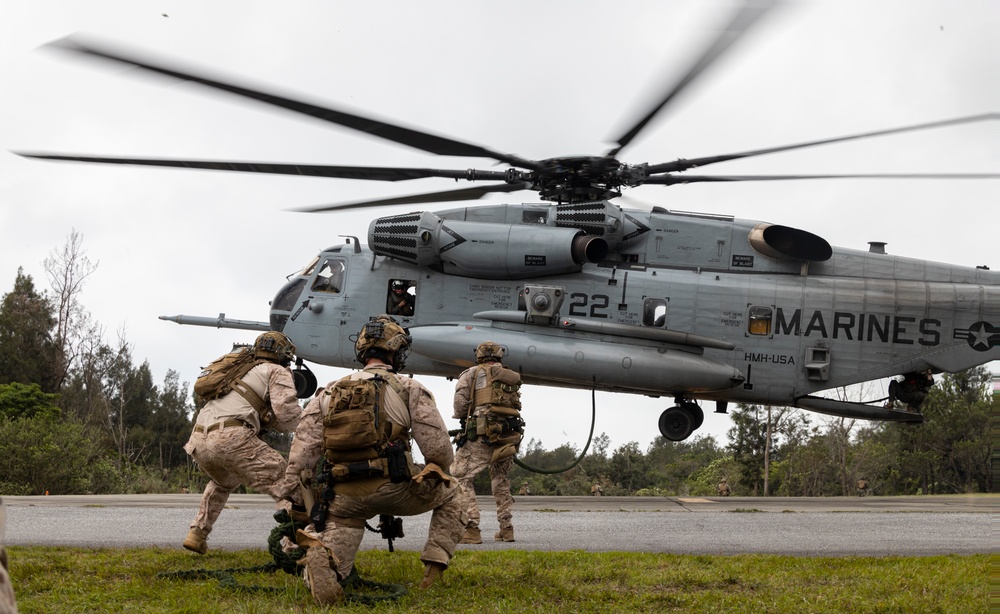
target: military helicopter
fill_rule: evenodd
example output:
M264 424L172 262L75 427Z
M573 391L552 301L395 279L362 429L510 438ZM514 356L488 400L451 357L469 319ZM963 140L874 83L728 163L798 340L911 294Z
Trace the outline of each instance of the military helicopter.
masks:
M474 187L316 208L312 211L475 200L491 193L537 192L540 203L483 205L378 217L369 226L366 245L356 236L321 252L276 292L267 321L181 315L161 317L181 324L286 332L298 346L300 396L310 396L317 384L305 361L340 367L354 367L353 336L370 316L389 312L409 327L414 340L406 371L451 378L473 363L472 347L488 338L507 347L506 365L519 371L526 383L673 398L658 420L659 433L673 442L687 439L705 420L699 401L715 402L715 412L726 413L729 402L792 406L837 416L919 423L919 400L900 390L886 403L851 402L820 396L825 390L904 374L957 371L1000 359L1000 274L981 268L963 267L889 255L876 243L867 251L837 248L813 233L786 226L719 215L622 208L613 202L626 188L650 184L852 178L862 175L693 175L686 171L715 163L845 141L1000 119L994 113L736 153L654 164L626 164L618 158L644 127L762 16L767 8L750 5L740 10L679 81L602 155L529 159L324 106L307 103L172 67L172 63L104 44L69 39L57 43L58 48L186 80L441 156L480 157L507 165L505 170L445 169L282 164L152 158L119 158L28 152L20 155L42 159L390 181L435 178L488 183ZM870 178L997 179L1000 175L879 175Z

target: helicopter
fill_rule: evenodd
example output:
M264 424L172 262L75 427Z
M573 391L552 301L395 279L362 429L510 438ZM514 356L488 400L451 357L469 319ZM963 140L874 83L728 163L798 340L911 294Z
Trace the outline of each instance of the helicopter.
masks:
M298 347L300 395L309 397L317 385L305 361L340 367L354 366L353 336L371 315L390 312L408 327L414 340L406 371L452 378L474 362L470 349L487 338L507 347L506 363L528 383L673 398L658 420L658 430L667 440L683 441L703 424L701 402L714 402L717 413L725 413L730 403L793 406L829 415L919 423L919 404L849 402L819 396L824 390L911 373L959 371L1000 358L1000 275L992 271L892 256L875 243L868 252L834 247L820 236L796 228L730 216L622 208L614 202L626 188L647 185L855 177L859 175L693 175L686 171L716 163L825 144L999 119L993 113L764 149L655 164L627 164L618 159L644 127L762 16L767 9L749 5L739 11L682 78L602 155L529 159L324 106L315 105L171 67L169 63L98 44L69 40L56 44L65 50L187 80L441 156L480 157L509 166L504 170L397 168L104 157L23 152L24 156L41 159L392 181L431 178L488 183L469 188L342 204L312 211L475 200L491 193L536 192L541 203L473 206L379 217L370 224L365 244L356 237L322 251L276 292L267 321L176 315L162 318L183 324L286 333ZM940 178L995 179L999 175L933 175ZM396 288L402 288L407 306L397 313ZM899 175L866 175L873 178L910 177Z

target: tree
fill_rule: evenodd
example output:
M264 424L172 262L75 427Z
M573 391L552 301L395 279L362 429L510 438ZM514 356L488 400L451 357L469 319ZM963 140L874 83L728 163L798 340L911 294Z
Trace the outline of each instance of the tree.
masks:
M45 418L59 418L61 410L56 406L57 394L43 392L37 384L23 384L16 382L6 384L0 384L0 416L9 419L44 417Z
M734 461L739 468L739 483L757 497L763 485L764 456L766 429L760 418L761 406L739 404L731 414L734 425L727 433L730 441L728 448L732 453Z
M891 434L895 435L901 452L900 477L904 482L899 486L905 492L944 493L989 492L992 486L990 468L992 445L990 434L990 421L993 402L990 393L991 375L985 367L978 367L971 370L941 376L921 407L926 421L920 425L890 425Z
M52 332L56 322L50 299L36 290L32 279L19 267L13 291L4 295L0 308L0 383L20 382L26 384L37 383L44 392L55 393L59 388L58 349L52 338Z
M638 443L633 441L623 445L616 449L609 459L608 468L608 476L610 480L630 494L639 489L650 485L647 474L648 468L647 460L639 448Z
M100 332L90 321L90 315L83 308L79 300L84 281L96 270L98 264L90 262L82 248L83 237L74 228L60 252L52 251L43 264L55 296L56 320L54 342L58 349L57 358L59 362L57 366L60 387L65 382L70 370L77 361L87 338Z

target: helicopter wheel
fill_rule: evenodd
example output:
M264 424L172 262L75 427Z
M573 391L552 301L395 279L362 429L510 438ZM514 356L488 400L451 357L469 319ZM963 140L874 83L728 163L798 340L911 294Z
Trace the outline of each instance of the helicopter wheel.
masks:
M681 441L687 439L694 430L695 417L689 409L681 406L674 406L664 411L659 418L658 425L661 435L666 439L670 441Z
M312 397L316 390L318 385L317 379L314 373L302 364L302 368L292 369L292 374L296 390L296 396L299 398L307 398Z
M700 407L694 402L689 401L681 404L684 410L690 412L692 419L692 432L700 428L704 421L704 413Z

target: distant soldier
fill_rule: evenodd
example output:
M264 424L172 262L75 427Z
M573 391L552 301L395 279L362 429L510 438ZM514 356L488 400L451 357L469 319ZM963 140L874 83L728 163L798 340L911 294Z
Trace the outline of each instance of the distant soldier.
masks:
M531 495L528 481L524 481L524 482L520 489L518 494L522 496L527 496Z
M284 497L293 503L292 513L302 513L306 502L299 484L322 457L322 473L317 480L329 484L333 493L323 494L311 512L313 523L297 533L297 545L307 547L305 558L305 579L317 605L335 604L345 600L341 583L350 575L366 529L366 520L377 515L411 516L432 512L427 538L419 558L425 566L420 589L441 581L463 531L461 493L446 472L454 457L446 426L430 391L415 379L396 374L403 368L412 339L406 330L386 314L365 323L355 342L356 357L365 369L330 383L308 403L291 448L288 466L281 487ZM427 464L423 466L414 464L410 444L415 443Z
M730 487L727 482L727 478L723 477L717 486L718 496L729 496L731 492Z
M857 486L859 497L863 497L869 494L869 483L865 477L861 477L858 481Z
M252 346L253 367L229 384L226 392L208 401L198 413L193 431L184 448L210 480L204 491L198 512L192 522L183 547L199 554L207 552L207 538L232 492L242 484L268 494L278 502L277 483L283 478L287 463L280 453L268 446L259 436L265 428L283 432L293 431L300 420L301 411L292 374L288 367L295 353L295 347L284 333L272 331L259 335Z
M513 542L512 503L509 475L518 446L523 436L524 423L520 416L520 374L502 365L503 347L490 341L478 345L475 351L477 365L466 370L459 376L455 390L453 417L459 419L462 427L456 441L458 446L452 471L462 488L466 504L467 522L461 544L481 544L480 515L473 483L475 476L488 466L491 479L491 490L496 502L499 530L494 537L496 541Z
M602 496L603 492L603 490L600 484L601 483L596 483L591 487L591 492L593 496Z

